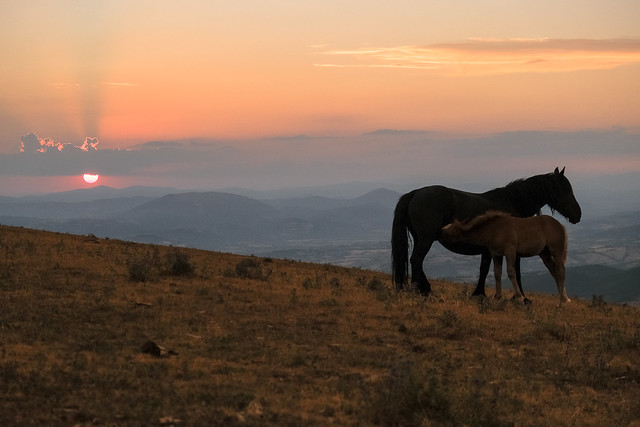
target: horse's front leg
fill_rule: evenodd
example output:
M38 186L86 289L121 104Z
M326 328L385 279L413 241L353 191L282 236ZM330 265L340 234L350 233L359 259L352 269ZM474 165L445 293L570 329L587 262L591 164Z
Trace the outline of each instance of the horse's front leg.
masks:
M502 278L502 262L503 256L493 256L494 271L494 275L496 287L495 299L501 299L502 297L501 276Z
M479 276L477 285L475 289L472 294L472 296L486 296L485 289L485 284L491 262L491 253L487 250L483 250L481 256L481 260Z

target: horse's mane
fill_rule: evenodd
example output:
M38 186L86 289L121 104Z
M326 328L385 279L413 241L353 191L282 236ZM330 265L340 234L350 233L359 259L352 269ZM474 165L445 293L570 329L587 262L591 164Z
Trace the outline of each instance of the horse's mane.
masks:
M548 174L536 175L528 178L524 178L512 181L504 187L493 189L485 194L489 196L506 198L514 204L521 216L533 216L541 213L541 208L545 205L554 205L554 202L559 199L560 189L554 177L554 172Z

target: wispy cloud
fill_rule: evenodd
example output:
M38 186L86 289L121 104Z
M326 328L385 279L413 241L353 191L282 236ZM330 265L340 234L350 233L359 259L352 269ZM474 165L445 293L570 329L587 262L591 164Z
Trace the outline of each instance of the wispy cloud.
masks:
M368 47L352 49L326 49L316 51L317 55L331 60L314 63L318 67L353 68L387 68L435 70L448 75L487 75L530 72L541 73L610 69L629 64L640 63L640 39L621 39L599 40L577 39L484 39L476 38L457 43L447 43L422 46Z
M139 85L135 83L125 82L104 82L103 84L107 86L118 87L126 87L137 86Z
M78 82L50 82L49 85L56 88L80 88L88 86L92 86L93 85L82 84ZM139 86L139 83L123 82L102 82L101 84L105 86L114 87L126 87Z

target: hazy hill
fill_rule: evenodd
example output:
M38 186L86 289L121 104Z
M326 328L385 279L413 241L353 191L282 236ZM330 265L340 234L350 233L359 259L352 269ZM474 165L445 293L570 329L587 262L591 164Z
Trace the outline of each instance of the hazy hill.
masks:
M354 198L334 198L319 196L296 197L290 198L267 200L263 201L273 206L279 210L282 216L309 218L324 212L365 205L375 205L389 208L392 210L400 197L400 193L386 189L376 189Z
M119 189L103 186L56 193L18 197L0 197L0 217L13 217L36 218L55 220L98 218L106 218L131 209L146 202L170 193L175 193L179 191L171 188L135 186Z
M435 296L426 299L410 291L395 293L388 274L358 269L150 245L0 226L0 425L220 425L281 426L320 425L630 425L640 420L638 392L640 385L640 314L637 308L612 305L597 299L577 300L558 308L557 297L530 293L533 305L470 298L471 287L433 280Z
M148 202L119 215L120 219L135 223L141 233L156 234L164 241L189 244L191 235L200 240L206 240L197 246L208 248L222 248L226 245L250 242L260 242L271 238L275 209L259 201L242 196L232 194L215 192L185 193L168 195Z
M158 225L164 227L168 225L176 227L192 227L196 229L222 228L227 225L246 223L248 227L272 219L276 213L275 209L259 201L242 196L232 194L215 192L170 194L145 203L122 214L123 218L136 221L137 220Z
M136 197L121 197L113 199L100 199L88 201L76 202L44 201L35 199L33 200L21 200L13 199L6 201L0 201L0 217L10 216L17 217L62 220L67 220L87 218L107 218L131 209L153 199L152 197L138 196Z
M29 201L75 203L106 199L129 198L133 197L154 198L163 196L167 194L183 192L177 189L169 187L157 187L133 186L119 189L101 185L93 187L73 190L69 191L38 195L26 196L14 198L23 201Z

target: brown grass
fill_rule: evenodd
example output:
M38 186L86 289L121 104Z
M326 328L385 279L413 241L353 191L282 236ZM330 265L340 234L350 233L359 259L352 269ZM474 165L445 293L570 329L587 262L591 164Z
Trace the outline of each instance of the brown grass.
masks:
M500 300L472 301L469 286L433 281L436 296L425 299L411 292L395 294L387 274L339 267L138 244L0 226L0 425L207 425L224 424L267 425L623 425L640 420L640 314L637 308L607 304L595 296L592 301L577 300L558 309L556 296L533 294L531 307ZM150 340L161 348L159 356L147 352Z

